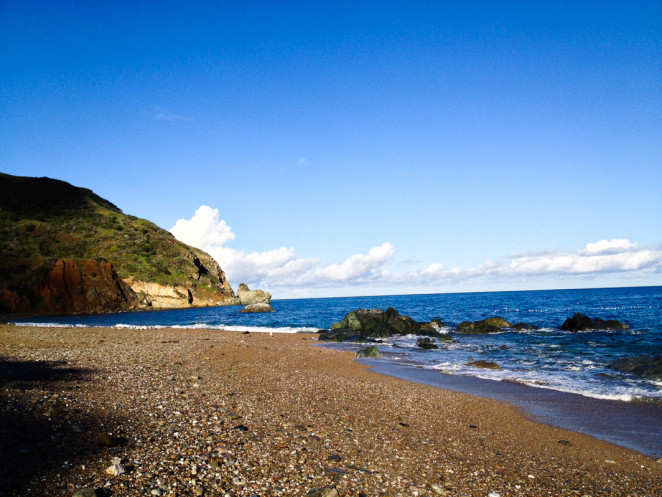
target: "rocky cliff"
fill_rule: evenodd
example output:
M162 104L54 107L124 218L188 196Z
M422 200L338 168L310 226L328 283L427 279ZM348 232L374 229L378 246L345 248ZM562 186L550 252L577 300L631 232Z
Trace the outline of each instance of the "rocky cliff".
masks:
M90 191L54 179L16 177L0 173L0 313L91 313L150 308L168 308L198 306L233 305L239 303L219 264L205 252L177 241L171 234L148 221L124 214L119 208Z

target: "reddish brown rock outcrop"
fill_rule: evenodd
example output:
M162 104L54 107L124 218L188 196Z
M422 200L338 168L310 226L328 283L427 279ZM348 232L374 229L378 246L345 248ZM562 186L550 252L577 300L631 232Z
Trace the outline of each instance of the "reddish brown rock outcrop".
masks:
M137 303L137 297L130 287L119 278L111 263L105 260L91 260L58 259L50 271L46 272L32 288L32 299L37 307L34 311L52 313L74 313L83 312L87 313L117 311L133 308Z
M32 311L32 304L27 296L20 294L16 291L5 288L0 288L0 312L7 312L13 314L19 313L20 314L25 314Z

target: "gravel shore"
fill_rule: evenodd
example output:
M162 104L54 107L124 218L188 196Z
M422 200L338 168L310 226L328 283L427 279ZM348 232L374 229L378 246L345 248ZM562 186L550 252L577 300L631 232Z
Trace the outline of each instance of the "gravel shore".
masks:
M581 434L535 423L507 404L379 375L356 363L352 353L313 346L318 335L276 335L209 330L74 328L47 328L0 325L0 495L35 495L184 496L305 496L317 488L319 496L544 496L662 496L662 462Z

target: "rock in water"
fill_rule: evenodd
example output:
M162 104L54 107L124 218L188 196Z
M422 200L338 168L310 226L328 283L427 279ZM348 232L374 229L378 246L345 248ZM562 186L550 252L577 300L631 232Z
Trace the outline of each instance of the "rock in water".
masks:
M237 293L237 297L241 305L247 305L252 304L263 303L270 304L271 298L271 294L268 292L260 289L252 290L244 283L241 283L238 289Z
M488 369L499 370L500 368L497 363L481 360L477 360L479 361L475 361L467 363L468 366L472 366L477 368Z
M264 303L253 303L255 304L250 304L237 312L242 313L259 313L274 312L274 308L270 304Z
M402 316L394 309L390 307L385 311L378 309L359 309L351 312L346 315L341 322L332 323L331 330L346 328L354 332L370 338L385 338L397 335L418 335L438 337L442 335L439 331L444 324L441 320L435 319L428 323L415 322L410 316Z
M438 349L439 347L435 344L433 342L430 338L426 337L417 340L417 347L427 350L434 349Z
M426 336L437 337L442 334L440 330L446 325L440 319L436 318L429 322L422 325L416 334Z
M347 342L366 343L366 337L355 332L348 328L335 328L337 329L322 332L317 340L323 341L342 342Z
M611 320L593 319L581 313L575 313L572 318L566 319L562 325L561 330L574 332L592 330L625 330L629 329L629 326L617 320Z
M635 374L645 379L657 381L662 381L662 355L653 357L646 355L642 355L642 356L620 359L609 364L610 368L621 371Z
M500 332L505 328L510 328L512 327L511 323L500 317L493 318L488 318L480 321L470 322L466 321L459 324L456 330L458 333L473 334L483 334Z
M356 357L359 358L366 358L364 357L373 358L379 358L380 354L379 350L377 346L373 345L361 350L360 350L356 353Z

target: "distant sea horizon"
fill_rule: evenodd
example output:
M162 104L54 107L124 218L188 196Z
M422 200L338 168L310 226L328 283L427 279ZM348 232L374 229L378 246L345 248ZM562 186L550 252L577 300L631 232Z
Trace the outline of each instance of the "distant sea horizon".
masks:
M433 295L477 294L498 293L529 292L566 291L601 290L631 289L638 288L662 288L662 284L656 284L654 285L598 286L594 287L562 288L527 289L479 290L453 291L445 292L423 292L401 293L381 293L361 295L323 296L297 297L277 297L272 300L296 300L319 299L348 298L385 297L409 297Z

